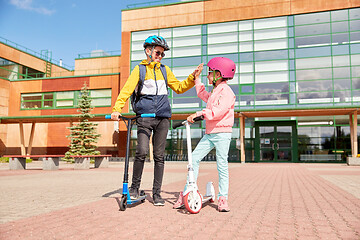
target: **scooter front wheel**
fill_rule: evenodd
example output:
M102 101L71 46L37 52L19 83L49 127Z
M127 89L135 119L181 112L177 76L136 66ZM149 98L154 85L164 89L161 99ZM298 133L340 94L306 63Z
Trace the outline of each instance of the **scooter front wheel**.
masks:
M127 196L122 196L120 203L120 209L121 211L125 211L127 207Z
M202 207L202 198L200 193L198 192L200 191L191 191L185 195L184 198L184 203L185 207L190 213L194 214L199 213Z

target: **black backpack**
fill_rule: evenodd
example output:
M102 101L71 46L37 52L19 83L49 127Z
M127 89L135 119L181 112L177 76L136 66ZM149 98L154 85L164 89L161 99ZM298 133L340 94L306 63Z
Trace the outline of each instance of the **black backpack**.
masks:
M135 89L130 98L131 104L133 111L133 112L137 113L136 104L139 100L140 99L140 95L143 85L145 79L146 71L146 66L142 64L139 64L139 79L137 91L135 91ZM165 65L161 64L160 67L160 69L165 80L165 83L167 87L167 74L166 70Z

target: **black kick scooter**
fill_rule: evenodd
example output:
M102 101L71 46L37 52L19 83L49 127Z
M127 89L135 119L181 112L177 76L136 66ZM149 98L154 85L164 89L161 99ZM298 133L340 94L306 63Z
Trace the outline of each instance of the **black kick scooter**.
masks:
M127 207L127 205L130 205L142 201L140 202L145 202L146 195L144 191L142 189L138 198L134 200L131 200L128 185L128 178L129 158L130 146L131 134L131 130L133 123L137 118L142 117L155 117L155 113L151 114L143 114L130 118L119 115L121 116L118 117L124 121L127 128L127 138L126 149L125 164L124 173L123 188L121 200L120 205L120 209L121 211L125 211ZM111 119L111 115L106 115L105 118L107 119Z

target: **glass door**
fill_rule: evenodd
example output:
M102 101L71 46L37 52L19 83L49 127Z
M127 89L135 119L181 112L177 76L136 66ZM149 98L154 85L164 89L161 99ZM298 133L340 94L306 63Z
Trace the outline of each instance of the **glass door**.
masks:
M297 138L296 125L295 121L282 121L277 122L255 122L255 161L270 162L285 162L298 161L295 157L297 154Z

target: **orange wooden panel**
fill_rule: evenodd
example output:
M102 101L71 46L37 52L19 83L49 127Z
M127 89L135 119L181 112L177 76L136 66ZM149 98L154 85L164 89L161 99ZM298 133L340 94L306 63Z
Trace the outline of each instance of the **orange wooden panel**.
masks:
M118 81L119 77L119 74L115 75L109 75L97 76L93 76L89 77L89 88L92 89L96 89L111 88L112 86L112 82L114 81Z
M68 136L70 134L70 130L66 128L70 126L70 123L48 123L48 128L47 143L47 147L51 147L68 146L70 142L70 140L65 136Z
M42 84L41 80L32 80L34 81L27 80L29 81L25 81L11 82L10 88L9 103L9 116L35 116L40 114L40 110L20 110L21 93L41 92Z
M43 84L42 90L43 92L52 91L65 91L78 90L82 88L85 82L89 87L89 77L72 77L70 78L66 78L46 79L42 80Z

